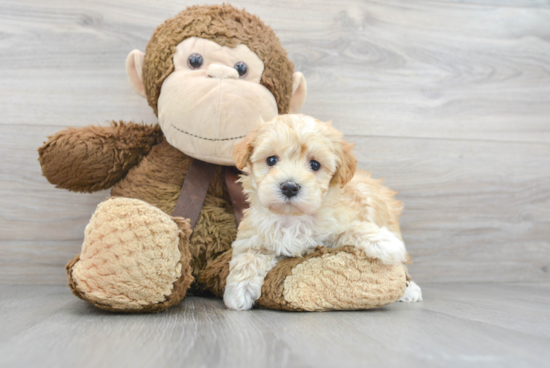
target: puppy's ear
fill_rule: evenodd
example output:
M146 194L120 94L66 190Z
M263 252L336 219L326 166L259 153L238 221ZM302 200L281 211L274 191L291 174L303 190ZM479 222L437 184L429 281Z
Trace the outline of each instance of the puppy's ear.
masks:
M341 186L342 187L346 185L354 177L357 167L357 160L351 152L355 145L346 141L341 141L342 149L340 155L341 163L338 168L332 180L333 183Z
M255 129L248 134L245 138L234 146L232 152L234 161L236 166L239 170L243 170L249 160L253 150L254 146L254 142L256 138L257 130Z

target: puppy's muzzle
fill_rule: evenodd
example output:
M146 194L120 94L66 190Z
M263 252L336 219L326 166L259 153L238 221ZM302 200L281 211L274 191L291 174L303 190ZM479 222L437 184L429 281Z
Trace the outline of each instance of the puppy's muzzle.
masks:
M287 181L281 184L281 190L282 194L288 198L291 198L295 196L299 193L300 187L297 183L291 181Z

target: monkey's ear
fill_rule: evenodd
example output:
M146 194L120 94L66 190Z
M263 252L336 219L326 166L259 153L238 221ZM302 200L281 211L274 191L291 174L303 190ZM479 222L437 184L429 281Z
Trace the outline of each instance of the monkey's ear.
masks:
M341 162L333 178L333 183L338 184L342 187L346 185L354 176L356 171L357 165L357 160L351 152L354 146L354 144L344 141L342 141Z
M146 97L144 84L142 77L142 73L144 58L144 53L138 50L132 50L129 54L126 60L126 69L128 78L131 85L135 92L141 96L145 98Z
M292 96L291 96L289 112L292 113L298 113L302 107L305 101L307 93L307 86L305 78L301 72L295 72L293 76L293 83Z
M254 146L254 142L256 138L257 130L255 129L248 134L245 138L234 146L232 152L234 161L236 166L239 170L243 170L249 160L253 150Z

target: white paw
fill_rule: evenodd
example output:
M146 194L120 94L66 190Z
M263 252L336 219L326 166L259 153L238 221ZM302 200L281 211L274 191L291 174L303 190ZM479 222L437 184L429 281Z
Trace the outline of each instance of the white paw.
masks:
M370 242L366 248L364 248L366 254L371 257L379 259L385 264L395 264L404 263L406 260L406 249L404 243L396 235L385 228L383 228L378 233L371 237Z
M261 284L257 285L253 282L242 281L244 282L232 283L227 283L226 286L223 299L225 304L228 309L239 310L248 310L252 308L255 301L261 296Z
M415 282L411 280L408 284L407 286L404 295L397 301L404 302L409 302L409 303L422 301L422 294L421 289Z

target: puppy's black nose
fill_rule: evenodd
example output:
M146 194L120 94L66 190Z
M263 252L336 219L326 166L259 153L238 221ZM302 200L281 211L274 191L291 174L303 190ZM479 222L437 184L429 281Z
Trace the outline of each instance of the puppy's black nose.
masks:
M297 195L300 189L300 187L297 183L289 181L288 181L281 184L281 191L288 199Z

